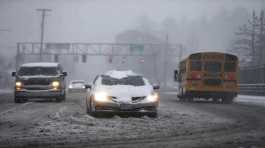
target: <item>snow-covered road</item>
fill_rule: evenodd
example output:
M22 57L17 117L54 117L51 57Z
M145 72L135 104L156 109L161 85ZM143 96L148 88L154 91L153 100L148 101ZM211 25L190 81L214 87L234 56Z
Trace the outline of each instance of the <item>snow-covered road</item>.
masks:
M60 103L40 101L33 101L22 104L14 104L12 93L8 93L0 94L0 147L66 147L140 147L198 147L213 146L217 145L220 147L237 147L247 145L261 147L265 146L265 115L265 107L253 104L249 106L247 103L251 97L243 96L239 96L236 103L232 104L215 104L207 102L182 103L177 101L176 95L172 92L161 92L161 103L158 110L159 114L158 118L150 118L146 116L115 116L99 118L95 118L85 113L84 98L86 94L69 94L66 101ZM264 100L260 98L254 102Z

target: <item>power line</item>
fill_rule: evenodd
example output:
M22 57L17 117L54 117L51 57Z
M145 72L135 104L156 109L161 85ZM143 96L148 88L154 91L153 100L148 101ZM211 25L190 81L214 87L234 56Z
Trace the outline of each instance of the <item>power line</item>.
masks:
M40 46L40 61L44 60L42 59L43 47L44 33L45 26L45 22L46 12L53 11L50 9L36 9L36 10L41 12L42 14L41 15L42 19L41 20L41 28L40 43L41 43Z

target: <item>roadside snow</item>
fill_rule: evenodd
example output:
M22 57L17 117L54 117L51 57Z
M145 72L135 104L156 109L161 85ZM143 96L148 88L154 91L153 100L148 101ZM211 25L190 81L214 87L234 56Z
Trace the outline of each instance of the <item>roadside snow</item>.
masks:
M238 95L238 96L235 100L236 102L249 103L257 105L261 105L265 106L265 96L256 96L242 95Z

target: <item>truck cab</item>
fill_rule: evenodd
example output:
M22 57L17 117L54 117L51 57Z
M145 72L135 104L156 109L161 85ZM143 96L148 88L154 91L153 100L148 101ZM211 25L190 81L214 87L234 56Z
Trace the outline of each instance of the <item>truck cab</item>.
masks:
M33 99L37 98L50 99L48 100L54 99L58 102L65 100L66 96L66 88L65 77L67 76L67 72L63 72L63 70L62 66L58 63L51 63L41 62L39 63L26 63L22 65L18 68L17 72L12 72L12 76L15 77L14 94L14 99L15 103L20 103L25 101L28 99Z

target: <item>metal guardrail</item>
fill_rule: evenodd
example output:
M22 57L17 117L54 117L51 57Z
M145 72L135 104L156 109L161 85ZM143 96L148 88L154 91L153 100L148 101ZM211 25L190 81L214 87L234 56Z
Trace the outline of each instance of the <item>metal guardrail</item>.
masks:
M257 84L239 84L240 92L240 94L253 95L260 95L265 96L265 84L263 83L259 83Z

